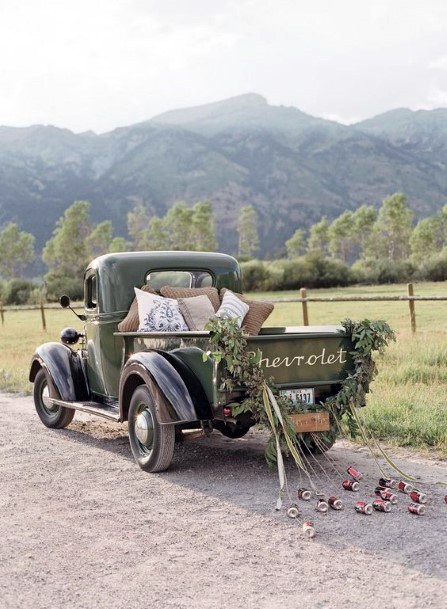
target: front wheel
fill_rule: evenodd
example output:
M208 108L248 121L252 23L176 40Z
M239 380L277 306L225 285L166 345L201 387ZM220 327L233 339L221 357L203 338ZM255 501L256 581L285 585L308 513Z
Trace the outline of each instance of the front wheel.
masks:
M44 425L49 428L64 428L70 424L73 419L75 413L74 409L67 408L53 404L50 400L50 385L48 378L48 374L44 368L41 368L37 374L34 381L34 400L35 408L39 417ZM53 395L52 397L59 398L59 395Z
M148 387L144 385L137 388L131 399L128 416L128 430L130 443L133 455L140 468L147 472L158 472L166 470L171 463L174 451L175 435L175 426L167 424L161 425L158 420L154 401Z

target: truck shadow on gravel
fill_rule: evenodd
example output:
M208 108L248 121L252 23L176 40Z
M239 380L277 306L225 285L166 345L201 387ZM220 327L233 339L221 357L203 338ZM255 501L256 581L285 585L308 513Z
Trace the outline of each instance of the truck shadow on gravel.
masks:
M371 555L373 561L385 557L416 571L445 579L445 555L447 506L443 502L443 489L433 485L426 489L431 493L426 516L420 517L408 514L409 497L399 493L398 504L388 513L374 512L370 517L355 513L354 505L357 500L373 501L375 488L380 475L376 464L368 451L340 442L325 455L309 459L313 470L312 481L328 495L336 495L343 500L343 510L321 514L315 510L315 499L310 502L297 501L297 487L310 485L290 460L285 460L291 500L299 505L301 514L295 521L287 517L286 512L290 502L285 496L281 511L275 510L279 484L277 470L267 467L264 456L265 434L252 430L245 438L230 440L215 432L208 438L177 443L172 465L165 473L153 474L140 473L147 478L148 486L153 475L177 486L180 506L182 487L203 497L203 515L225 511L225 504L240 511L237 516L245 519L254 515L260 518L259 527L278 526L285 528L297 541L302 539L302 524L306 519L314 522L317 534L314 541L332 549L336 553L342 551L352 552L354 561L356 555ZM91 421L87 424L79 422L62 432L68 440L93 446L109 452L126 461L134 461L129 446L126 426L113 427ZM358 493L344 491L340 485L348 465L354 465L365 474Z

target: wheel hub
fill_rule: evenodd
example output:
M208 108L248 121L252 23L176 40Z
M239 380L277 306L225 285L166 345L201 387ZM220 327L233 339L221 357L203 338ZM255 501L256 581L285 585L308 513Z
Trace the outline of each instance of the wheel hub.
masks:
M41 398L42 396L42 403L45 409L50 413L57 412L58 408L50 399L50 396L48 387L47 385L43 388Z
M153 441L153 429L154 429L152 417L148 410L144 410L139 413L136 419L135 428L135 433L137 438L141 444L148 448L151 448Z

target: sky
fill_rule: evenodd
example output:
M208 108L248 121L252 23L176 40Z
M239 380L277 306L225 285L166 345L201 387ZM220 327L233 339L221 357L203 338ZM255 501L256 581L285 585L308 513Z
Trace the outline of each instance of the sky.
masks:
M406 107L414 110L447 107L447 0L251 0L0 0L0 125L21 127L36 124L51 124L78 132L90 130L101 133L146 120L165 111L208 103L250 92L260 93L273 105L294 106L309 114L350 124L398 107Z

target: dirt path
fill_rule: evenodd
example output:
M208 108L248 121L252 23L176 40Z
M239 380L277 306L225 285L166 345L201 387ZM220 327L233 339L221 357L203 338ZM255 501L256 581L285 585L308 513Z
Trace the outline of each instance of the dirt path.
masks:
M401 494L399 505L391 513L363 516L352 510L355 499L370 498L378 477L374 461L366 451L339 444L329 453L339 471L354 463L367 477L359 494L336 490L345 502L345 509L325 516L314 512L314 504L300 502L304 515L296 522L273 510L277 492L277 475L265 466L259 434L251 433L244 439L229 441L220 436L178 445L172 469L162 474L145 474L133 463L125 428L78 415L68 429L59 431L45 429L35 414L31 399L0 395L0 609L96 608L214 608L273 609L281 607L330 608L377 606L408 609L425 607L444 608L447 596L447 506L442 499L447 490L434 482L447 478L447 463L412 457L398 460L402 466L427 480L431 498L426 517L411 516L406 510L407 498ZM301 534L304 517L314 519L317 534L313 541L306 541ZM328 491L339 489L340 476L333 472L324 483ZM288 465L289 479L294 492L299 482L296 470Z

